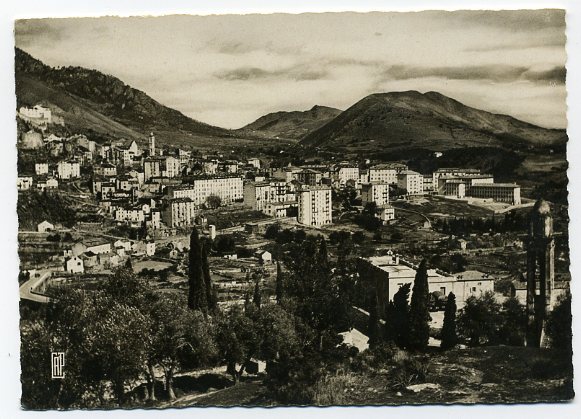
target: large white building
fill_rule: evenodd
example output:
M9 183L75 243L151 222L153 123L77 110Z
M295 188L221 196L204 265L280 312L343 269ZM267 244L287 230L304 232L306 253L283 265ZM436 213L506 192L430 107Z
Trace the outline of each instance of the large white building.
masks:
M48 174L49 170L49 167L48 163L35 163L35 174L38 175Z
M144 173L144 181L146 182L152 178L157 177L161 177L162 173L161 172L161 159L157 158L146 158L143 163Z
M227 205L237 201L242 201L244 197L243 186L243 179L238 176L225 176L203 177L192 179L191 184L181 186L168 188L168 198L189 198L197 205L203 205L211 194L219 197L223 205Z
M127 222L131 224L140 224L144 222L145 218L145 214L142 207L136 207L134 208L118 208L115 212L115 220L118 221Z
M181 163L179 159L172 156L167 156L164 160L165 165L162 165L162 176L164 177L173 178L181 176Z
M65 179L63 180L71 179L80 178L80 164L77 162L72 162L60 161L57 166L57 172L59 179Z
M408 195L417 195L423 193L423 177L420 173L413 171L409 170L405 170L397 174L397 184L399 188L406 189Z
M379 206L381 206L389 204L389 184L386 182L371 182L369 183L365 183L361 185L361 191L362 203L364 206L369 203L374 202Z
M371 182L385 182L389 184L398 184L398 174L408 169L407 165L400 163L385 163L370 167L368 171L369 178L368 181Z
M346 186L347 182L352 181L355 185L359 184L360 178L360 173L358 165L344 164L339 164L335 169L333 175L333 179L336 184L341 187Z
M407 284L413 285L417 267L389 251L388 255L365 258L359 258L357 264L360 277L374 288L378 295L380 304L385 307L402 285ZM445 272L433 269L428 269L428 280L429 292L438 292L446 296L452 291L455 295L458 308L462 308L469 297L473 296L477 297L488 291L494 291L494 278L484 273L477 271L467 271L453 275Z
M520 186L513 183L492 183L490 184L478 184L472 185L467 193L470 197L484 199L491 199L497 202L507 203L513 205L521 205Z
M264 212L268 203L279 203L296 200L295 194L289 191L286 182L282 181L272 180L273 181L255 182L248 182L244 184L244 204L255 210Z
M438 182L440 177L451 177L460 176L477 175L481 173L480 169L464 168L441 168L433 172L433 180L432 184L434 189L438 188L439 182Z
M312 226L318 226L327 225L332 223L332 192L330 187L326 186L311 186L302 188L297 192L298 204L298 215L297 219L299 223Z
M162 214L163 222L169 227L173 228L175 227L188 226L193 224L196 213L196 206L190 198L175 198L167 201L167 202Z

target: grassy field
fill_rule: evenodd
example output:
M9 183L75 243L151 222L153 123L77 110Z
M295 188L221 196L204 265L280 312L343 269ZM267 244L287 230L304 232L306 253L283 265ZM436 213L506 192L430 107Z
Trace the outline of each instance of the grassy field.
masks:
M397 367L388 364L364 371L351 371L340 373L340 384L332 388L342 394L335 394L335 400L340 400L339 405L408 405L431 404L471 404L557 402L569 400L574 396L572 385L572 365L560 354L551 350L508 346L492 346L475 348L457 349L441 352L436 348L428 355L406 355L411 358L427 359L428 367L425 382L404 388L396 383ZM277 402L270 398L261 377L247 376L237 385L230 385L224 388L205 388L187 392L177 386L180 396L173 403L161 402L158 407L214 406L279 406Z
M143 260L141 261L133 263L133 268L134 272L138 273L145 269L155 270L156 271L161 271L173 265L168 262L159 261L153 260Z

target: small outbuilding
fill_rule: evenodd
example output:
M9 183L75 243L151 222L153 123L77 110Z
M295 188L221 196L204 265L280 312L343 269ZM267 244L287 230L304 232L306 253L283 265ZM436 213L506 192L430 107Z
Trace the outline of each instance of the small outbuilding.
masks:
M51 223L45 220L37 225L37 231L41 233L44 233L52 231L55 229L55 226Z

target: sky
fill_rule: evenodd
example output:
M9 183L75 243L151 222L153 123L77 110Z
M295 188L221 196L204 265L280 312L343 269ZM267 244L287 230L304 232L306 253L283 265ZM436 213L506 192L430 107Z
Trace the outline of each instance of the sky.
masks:
M371 93L409 90L438 91L476 108L509 115L544 127L566 128L565 49L565 12L560 10L531 11L485 11L378 13L345 13L242 15L77 18L20 20L15 23L15 45L48 64L54 66L78 65L116 76L126 83L145 92L164 105L174 108L197 120L227 128L239 128L269 112L311 109L316 104L346 109Z

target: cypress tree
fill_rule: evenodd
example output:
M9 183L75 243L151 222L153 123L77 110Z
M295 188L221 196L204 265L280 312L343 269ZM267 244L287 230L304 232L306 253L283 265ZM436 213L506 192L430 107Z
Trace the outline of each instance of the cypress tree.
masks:
M456 309L457 309L454 292L450 292L446 303L442 330L441 335L441 349L448 349L453 348L457 344L456 321Z
M328 272L329 270L328 253L327 249L326 240L323 238L320 243L318 251L318 260L320 265L319 267L323 272L324 274Z
M259 279L257 279L255 283L253 298L253 302L256 307L260 309L261 305L261 293L259 283Z
M206 295L207 307L211 310L215 308L217 302L214 300L212 283L209 265L208 258L208 252L209 242L205 240L202 246L202 253L201 257L203 276L205 288Z
M374 300L370 308L369 316L368 331L368 335L369 339L368 342L370 347L376 346L381 340L381 332L379 324L379 317L377 301Z
M429 301L429 293L427 265L424 259L418 268L414 281L410 307L410 324L409 347L410 349L423 351L427 348L429 339L429 322L431 318L428 307Z
M401 286L394 296L392 306L393 304L393 314L392 318L387 320L392 323L387 330L392 330L392 340L401 348L407 347L409 340L409 306L408 302L411 285L408 283Z
M385 319L386 319L384 327L383 335L386 342L395 342L396 333L394 323L395 307L393 301L389 301L388 305L386 306L385 313Z
M283 295L284 293L283 284L282 271L281 266L279 261L277 261L277 265L276 286L276 300L278 305L282 304Z
M202 257L202 247L198 233L196 228L194 226L190 238L189 261L189 282L188 305L191 309L200 310L206 312L208 307L207 303L206 288L204 283L204 279Z

